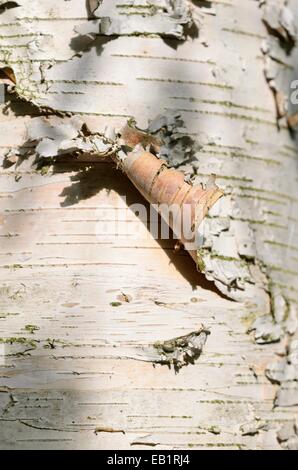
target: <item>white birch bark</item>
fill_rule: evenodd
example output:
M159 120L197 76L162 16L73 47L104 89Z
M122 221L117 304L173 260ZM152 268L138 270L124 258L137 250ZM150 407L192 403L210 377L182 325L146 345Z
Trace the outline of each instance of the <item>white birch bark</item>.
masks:
M0 173L0 325L3 350L6 355L0 378L1 422L1 448L147 448L148 444L161 448L281 448L276 436L280 427L297 416L297 282L298 272L297 239L297 141L288 128L285 117L276 122L276 104L268 82L268 58L273 61L278 89L289 95L289 83L297 77L297 47L287 57L277 45L269 55L263 41L273 41L262 19L263 11L256 0L224 0L189 3L198 32L183 35L183 26L168 15L147 7L148 2L104 1L95 14L113 20L100 23L100 18L88 20L85 1L19 1L20 6L0 13L0 67L12 69L16 77L15 97L2 107L0 141L2 167ZM170 110L178 110L185 121L186 132L201 145L192 162L179 165L183 171L204 181L213 173L226 195L214 208L205 224L207 239L201 253L205 264L204 275L198 273L186 252L174 253L171 241L157 241L127 205L144 203L140 195L109 163L58 162L44 175L32 165L35 155L22 159L32 144L28 143L28 128L38 114L49 114L48 122L60 126L69 120L70 113L80 117L95 134L110 126L122 126L131 116L143 127L158 114L165 114ZM176 373L172 369L151 363L152 344L198 330L203 323L211 329L201 358ZM281 443L284 447L297 445L294 429ZM131 301L115 305L121 292L131 296ZM270 367L288 347L288 356L277 366ZM117 237L126 226L130 234ZM188 21L184 9L179 22ZM298 10L292 0L290 8Z

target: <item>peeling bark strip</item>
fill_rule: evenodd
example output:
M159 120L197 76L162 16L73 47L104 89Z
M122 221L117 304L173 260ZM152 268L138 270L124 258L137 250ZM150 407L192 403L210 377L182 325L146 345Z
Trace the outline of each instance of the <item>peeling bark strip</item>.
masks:
M192 23L189 2L185 0L120 0L110 0L108 1L102 1L97 8L92 7L92 12L94 17L99 18L98 25L98 33L107 36L114 36L143 34L145 35L156 34L166 37L171 37L184 40L186 27L190 27Z
M130 153L122 163L122 168L125 173L142 194L150 203L161 207L161 216L165 212L164 217L167 221L167 209L174 211L170 220L170 226L177 235L182 232L181 241L186 247L193 244L200 224L208 211L224 193L217 187L211 188L205 191L200 185L194 186L184 182L184 176L182 172L167 168L166 162L157 158L153 154L146 152L139 152L138 154ZM190 220L191 233L186 233L182 226L184 220L183 215L186 220L188 209L191 211ZM197 251L200 246L194 247L189 252L197 264Z
M158 158L151 153L142 151L142 148L134 147L133 151L120 161L121 168L148 202L157 206L161 214L190 253L198 266L199 264L198 256L200 245L196 246L198 235L199 226L209 210L224 193L215 184L206 190L200 185L194 186L184 181L185 175L181 172L172 169L168 169L166 161ZM133 141L136 141L137 134L135 139L132 131L128 134L126 127L122 132L120 130L121 142L130 147ZM189 218L189 224L188 231L186 226L187 218Z

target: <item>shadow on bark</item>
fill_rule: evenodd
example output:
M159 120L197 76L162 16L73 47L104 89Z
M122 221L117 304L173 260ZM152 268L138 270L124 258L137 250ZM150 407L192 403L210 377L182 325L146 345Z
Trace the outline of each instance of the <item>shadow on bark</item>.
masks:
M87 163L76 161L71 157L65 159L63 163L59 158L59 163L54 164L54 174L61 173L68 173L73 170L77 172L71 177L72 183L70 186L64 188L60 196L64 198L61 207L70 207L77 204L81 201L92 197L104 190L108 192L113 190L120 196L125 198L128 207L141 205L145 207L148 215L144 221L141 214L135 213L140 221L145 225L148 231L150 231L150 205L142 196L139 192L110 162L100 163ZM161 221L160 216L156 216L159 222L159 237L156 239L161 249L165 251L169 259L180 273L194 289L198 286L206 290L212 291L217 294L222 298L229 299L215 287L213 282L207 280L203 274L198 271L192 259L184 249L176 250L177 240L170 229L170 235L169 239L162 239L160 235L160 227Z

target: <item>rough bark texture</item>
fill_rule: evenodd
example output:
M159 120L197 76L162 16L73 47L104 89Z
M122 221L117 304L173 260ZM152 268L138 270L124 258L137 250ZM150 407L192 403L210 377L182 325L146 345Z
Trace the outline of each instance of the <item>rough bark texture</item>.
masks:
M298 276L297 215L297 142L286 121L296 108L284 109L284 98L289 92L289 80L297 78L297 47L286 54L275 40L272 15L263 9L271 3L252 0L220 0L212 2L176 2L181 12L172 21L172 10L156 11L156 2L104 1L98 9L86 9L85 1L46 0L42 2L20 0L17 7L5 9L6 2L0 2L0 65L5 73L4 83L16 82L15 95L8 95L1 117L0 146L1 169L0 176L0 311L1 345L6 357L0 380L1 447L10 448L178 448L290 448L298 444L293 418L297 417L297 280ZM94 140L109 126L119 128L132 116L142 128L159 114L162 123L150 129L153 134L164 125L171 110L182 115L186 129L173 129L161 155L191 178L205 181L214 173L226 196L215 205L205 225L206 242L201 252L203 274L197 273L189 256L184 251L174 252L174 241L153 239L142 214L135 216L143 197L107 162L95 160ZM196 340L197 359L176 371L156 362L173 364L173 350L183 354L192 349ZM196 151L187 160L177 137L182 133L196 141ZM47 166L32 165L36 156L61 156ZM79 123L68 115L77 114L88 127L88 140ZM65 149L85 154L79 159L62 156ZM47 127L46 131L39 115L47 114ZM121 237L121 226L130 230ZM191 27L189 9L196 25ZM288 7L298 10L293 0Z

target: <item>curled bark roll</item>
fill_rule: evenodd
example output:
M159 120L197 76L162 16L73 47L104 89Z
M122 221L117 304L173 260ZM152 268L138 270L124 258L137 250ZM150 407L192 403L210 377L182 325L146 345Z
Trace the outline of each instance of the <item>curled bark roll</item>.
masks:
M165 161L146 151L141 150L128 153L125 158L121 161L120 165L122 169L134 185L140 192L144 196L146 200L155 206L160 214L183 244L198 265L199 261L198 249L200 248L197 236L199 226L208 211L224 193L214 184L210 189L203 189L201 185L194 186L185 182L183 173L174 169L169 169Z

